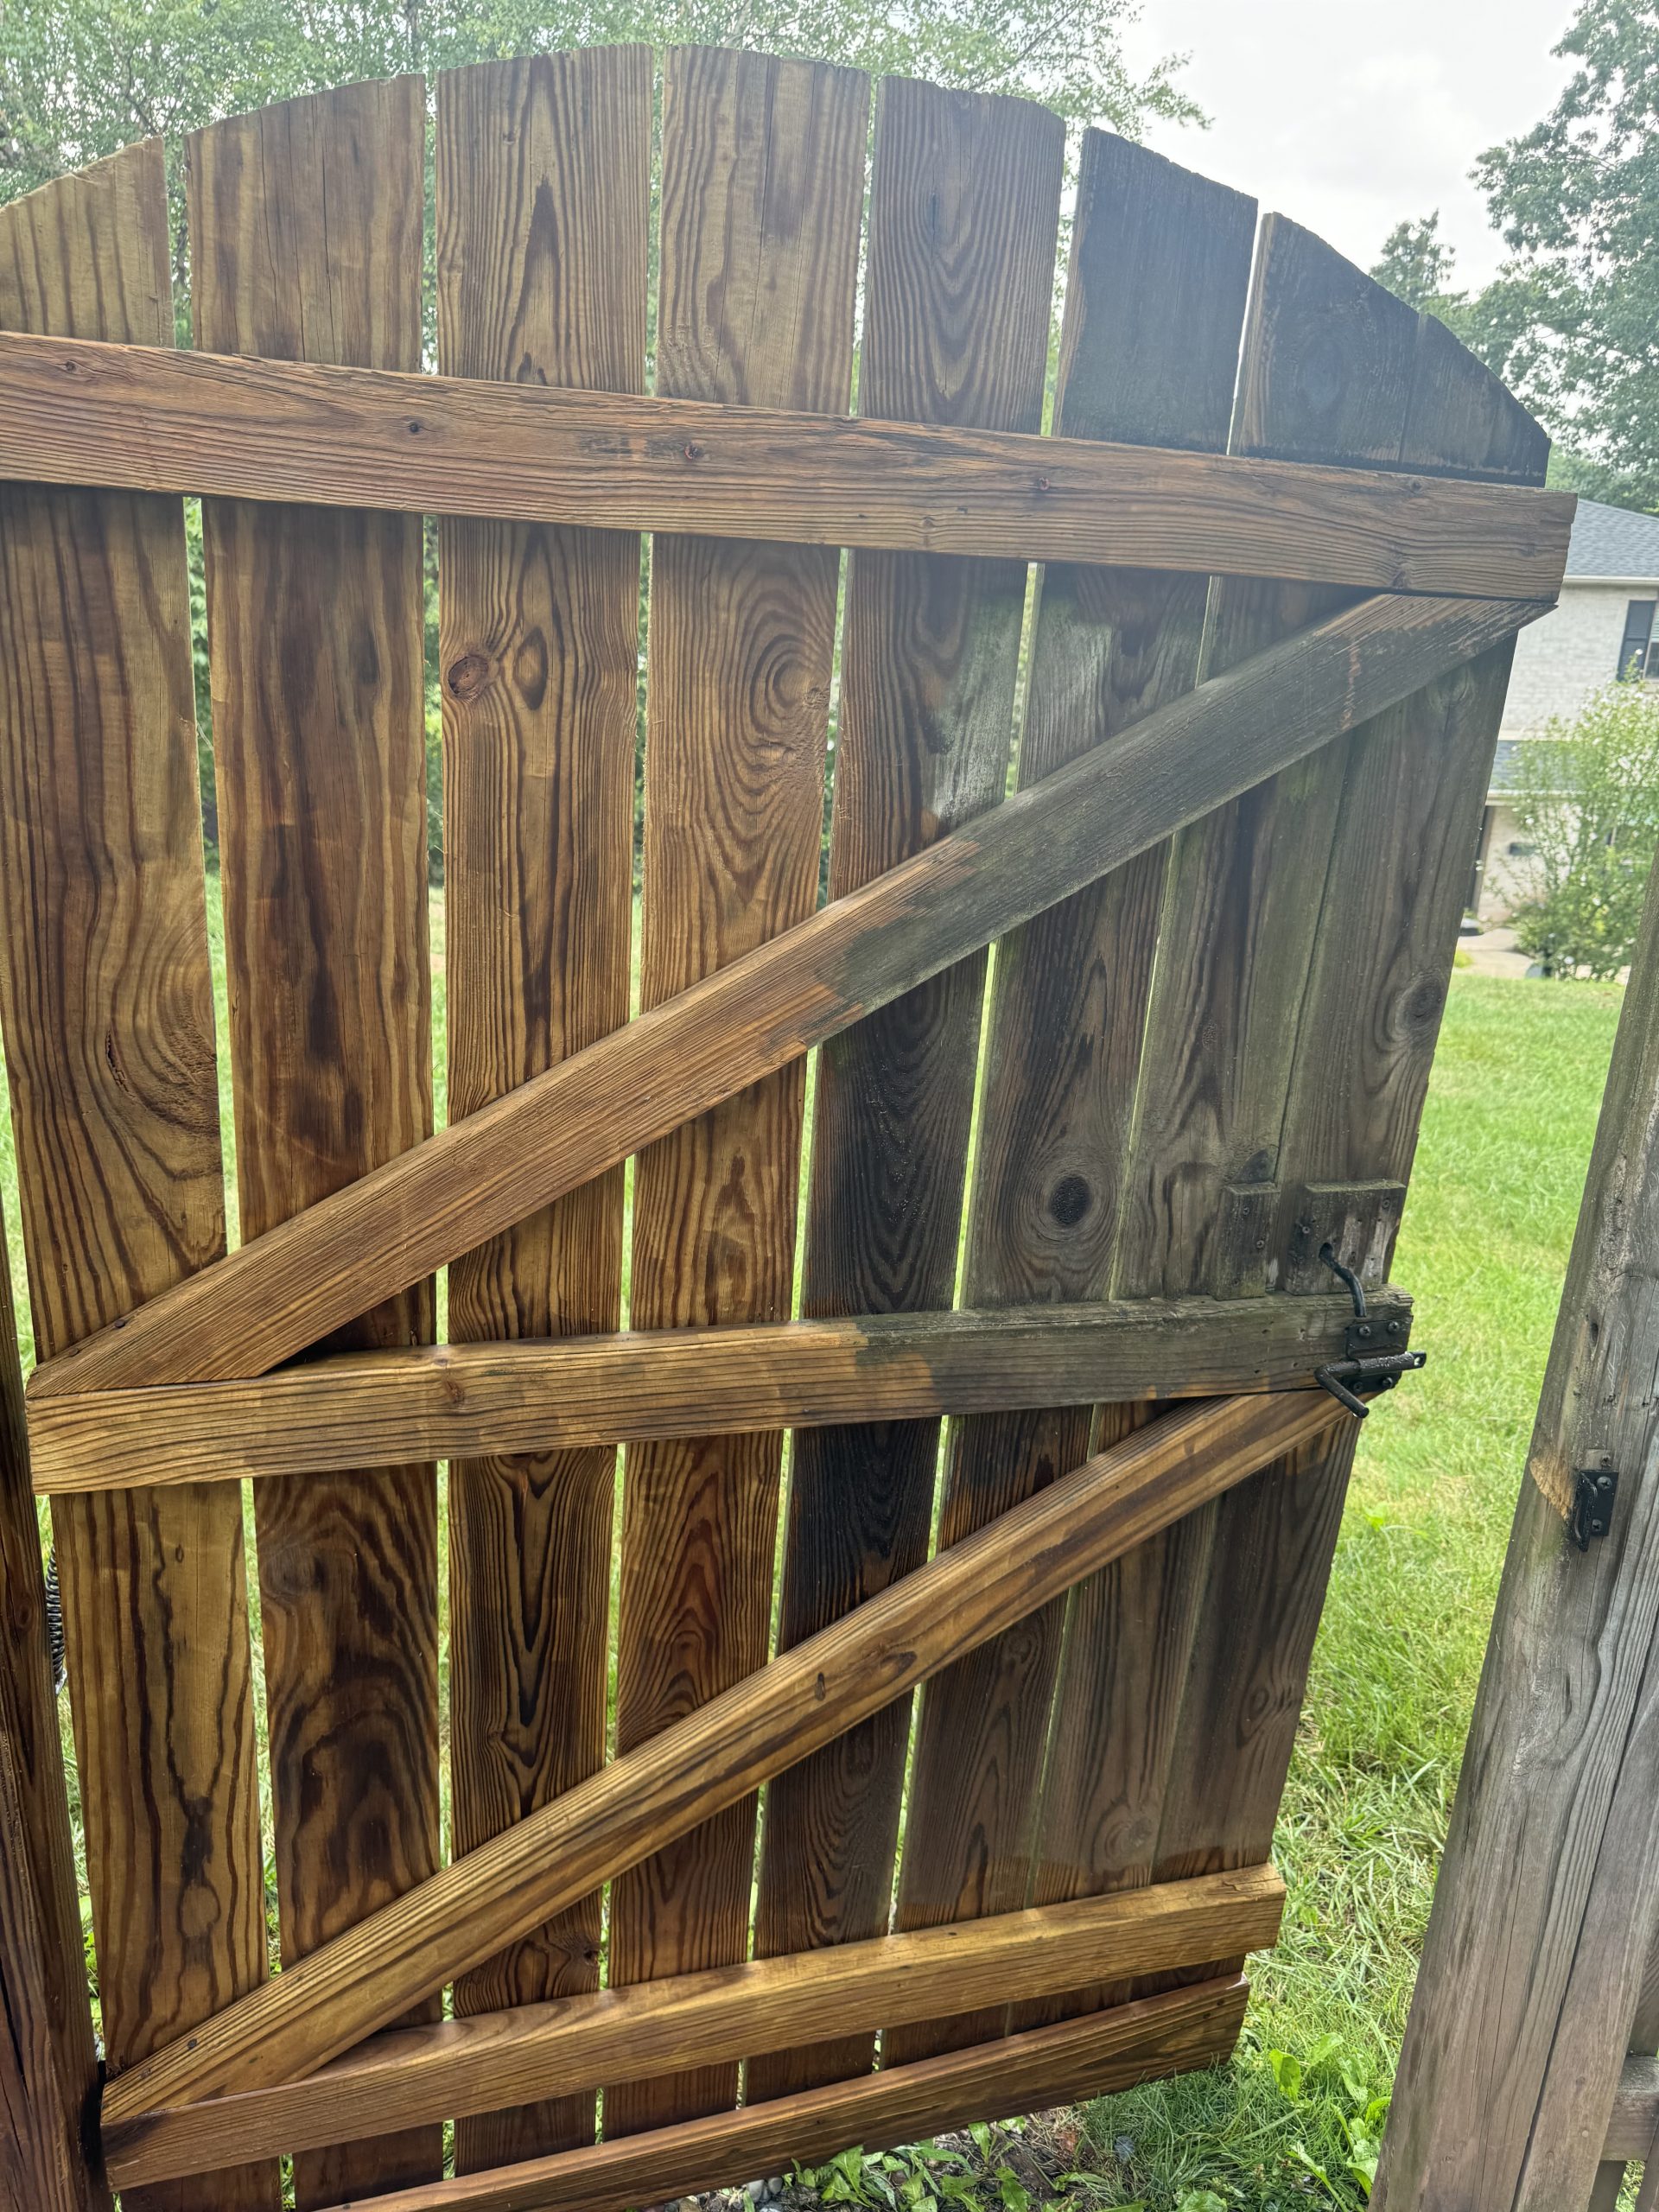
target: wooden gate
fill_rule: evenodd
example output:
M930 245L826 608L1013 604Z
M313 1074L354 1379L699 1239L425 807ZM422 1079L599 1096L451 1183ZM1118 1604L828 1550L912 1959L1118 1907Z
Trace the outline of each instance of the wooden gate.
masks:
M848 69L697 49L653 56L621 48L467 68L435 84L435 374L423 283L427 91L417 79L355 86L211 126L185 146L191 350L176 349L163 149L145 143L0 211L0 989L37 1347L28 1404L34 1488L53 1497L107 2069L99 2139L129 2208L274 2208L286 2153L301 2205L625 2207L821 2152L1104 2089L1224 2055L1282 1895L1268 1856L1356 1433L1316 1370L1405 1349L1410 1304L1385 1285L1516 631L1555 597L1573 503L1543 492L1541 433L1462 348L1293 224L1109 134L1084 138L1048 420L1063 127L1031 104L887 81ZM75 1903L49 1758L10 1797L9 1866L29 1873L40 1998L68 2113L92 2088ZM183 499L200 498L239 1246L227 1257ZM433 1134L420 517L436 517L448 1112ZM9 1495L19 1741L51 1742L24 1495ZM642 533L650 533L638 983L631 999ZM440 1558L447 1557L451 1850L440 1834ZM242 1481L251 1478L260 1634L251 1629ZM269 1973L263 1801L283 1971ZM1363 1324L1324 1254L1364 1285ZM834 808L821 898L827 733Z

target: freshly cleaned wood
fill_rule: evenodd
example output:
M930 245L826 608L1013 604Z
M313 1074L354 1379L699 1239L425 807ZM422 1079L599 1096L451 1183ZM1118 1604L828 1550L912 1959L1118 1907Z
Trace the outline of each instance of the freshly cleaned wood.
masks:
M47 1359L213 1260L224 1248L224 1201L197 773L185 531L178 502L143 496L52 493L8 484L0 496L0 997L35 1348ZM64 1502L54 1510L104 2037L113 2063L135 2061L263 1978L267 1971L241 1497L219 1484ZM0 324L170 346L174 339L166 179L161 143L152 139L0 209ZM158 2202L140 2192L128 2212L276 2212L280 2183L275 2164L213 2176ZM65 2057L79 2081L67 2096L77 2110L94 2083L90 2031L70 2022ZM41 1891L62 1941L79 1959L83 1941L73 1891L58 1910ZM56 1713L48 1701L35 1751L56 1755Z
M963 1295L987 1306L1041 1297L1099 1298L1108 1290L1167 855L1161 844L1036 918L998 946ZM1101 1699L1091 1667L1094 1643L1122 1621L1124 1561L954 1668L925 1693L897 1911L904 1928L1006 1910L1041 1891L1043 1902L1123 1878L1115 1857L1127 1809L1111 1801L1145 1757L1168 1701ZM1213 450L1225 443L1255 230L1255 203L1116 137L1090 131L1084 141L1056 401L1056 427L1068 434ZM1127 728L1197 683L1209 579L1176 573L1051 565L1041 578L1018 775L1030 785L1089 748L1119 742ZM952 1427L939 1538L952 1542L1088 1454L1093 1408L1057 1399L1027 1411L999 1410ZM1055 1770L1055 1789L1092 1789L1085 1824L1059 1822L1039 1842L1052 1706L1063 1649L1070 1682L1071 1756ZM1001 2033L1008 2016L951 2008L949 2016L896 2031L882 2048L895 2063ZM1077 1743L1079 1705L1106 1741Z
M1298 464L705 403L10 336L0 338L0 476L31 482L120 486L269 500L852 546L1284 576L1389 591L1546 598L1560 587L1573 496L1382 472L1355 475Z
M1060 118L1033 102L887 79L878 99L859 387L860 413L1035 431L1042 421L1065 143ZM849 561L828 890L839 898L1001 801L1005 792L1027 583L1025 564L863 550ZM939 974L827 1043L818 1064L801 1310L811 1315L948 1307L955 1287L986 963L983 952ZM755 1948L761 1956L876 1935L888 1925L911 1711L900 1700L778 1778L769 1791L755 1914ZM927 1556L939 1440L936 1419L811 1429L793 1440L779 1643L791 1646L917 1566ZM863 2031L788 2050L752 2044L744 2094L753 2102L869 2069L874 2020Z
M147 1484L278 1476L423 1459L600 1449L716 1422L723 1432L808 1429L859 1418L903 1421L1012 1408L1218 1395L1311 1387L1315 1368L1342 1355L1351 1306L1345 1294L1293 1300L1128 1301L904 1314L467 1345L443 1344L304 1362L251 1381L78 1393L35 1400L29 1408L35 1491L48 1493ZM1411 1301L1390 1288L1370 1301L1386 1341L1402 1347L1410 1332Z
M817 906L840 562L833 549L658 533L652 539L641 909L641 1003L653 1007L804 918ZM657 378L659 392L702 400L840 410L849 395L869 92L863 73L796 60L688 47L670 53L664 78ZM777 1431L725 1434L702 1421L687 1434L631 1448L626 1466L616 1665L617 1748L624 1753L763 1663L769 1643L783 1439ZM798 1061L734 1094L639 1153L634 1171L630 1319L656 1328L784 1320L792 1302L805 1068ZM621 1877L611 1891L607 1980L614 1985L741 1959L748 1954L756 1805L742 1800ZM607 2138L736 2105L739 2053L690 2075L612 2082L604 2096Z
M738 2038L785 2050L831 2027L840 2035L981 1999L1033 1996L1069 1986L1081 1974L1125 1976L1268 1947L1278 1932L1285 1891L1274 1868L1263 1867L922 1932L837 1945L380 2035L303 2080L148 2115L103 2132L105 2161L118 2188L191 2172L216 2158L274 2154L444 2114L484 2113L515 2101L592 2089L624 2065L680 2070L726 2056Z
M627 533L447 517L439 530L448 1116L457 1119L621 1025L628 1013L640 544ZM653 64L646 47L545 54L447 73L437 80L436 184L438 361L447 373L638 392L645 374ZM604 1761L614 1451L603 1445L474 1457L448 1451L453 1848L461 1854L588 1775ZM620 1323L624 1192L621 1166L454 1262L448 1279L450 1342L591 1334ZM602 1902L596 1893L455 1985L458 2015L597 1987ZM457 2120L454 2159L462 2173L592 2141L595 2101L589 2094Z
M1216 2063L1231 2051L1243 2018L1248 1985L1237 1978L1218 1980L1090 2019L994 2043L923 2065L904 2067L614 2141L593 2149L375 2199L375 2212L617 2212L683 2190L733 2183L745 2174L828 2157L853 2142L874 2150L1005 2114L1040 2110ZM361 2212L361 2205L333 2207L330 2212Z
M420 522L414 516L211 499L202 517L238 1194L243 1236L251 1240L431 1133ZM281 1952L284 1966L432 1872L440 1861L436 1484L430 1462L260 1484L255 1497ZM203 347L411 370L420 361L424 86L408 77L304 98L210 125L187 142L195 340ZM294 2176L299 2212L344 2195L414 2183L442 2171L442 2133L431 2126L334 2154L302 2153ZM328 1348L357 1350L431 1340L434 1287L425 1280L343 1319Z
M94 2176L80 2140L80 2080L67 2075L58 2052L62 2030L62 1962L48 1954L50 1900L39 1886L27 1777L29 1720L24 1718L25 1686L15 1676L7 1655L0 1656L0 2202L21 2212L97 2212L111 2203L106 2183Z
M1659 874L1650 881L1529 1459L1545 1478L1523 1481L1407 2032L1374 2199L1382 2212L1554 2212L1586 2203L1596 2180L1659 1916L1659 1408L1651 1382L1659 1355ZM1563 1525L1551 1484L1576 1469L1618 1476L1609 1531L1580 1553Z
M109 2083L104 2111L112 2123L211 2092L299 2078L616 1872L696 1825L1107 1561L1284 1450L1348 1417L1321 1392L1219 1401L1179 1413L1082 1467L695 1712L658 1737L292 1967L155 2059Z
M1546 611L1535 602L1370 599L1149 715L1117 744L1094 751L606 1039L320 1204L36 1374L35 1393L257 1373L315 1342L334 1326L518 1219L1090 881Z
M5 1726L16 1801L5 1848L20 1858L11 1878L29 1893L28 1913L35 1920L40 1994L60 2084L57 2094L66 2110L77 2111L98 2079L48 1619L40 1523L31 1484L19 1349L3 1211L0 1211L0 1674L6 1681Z

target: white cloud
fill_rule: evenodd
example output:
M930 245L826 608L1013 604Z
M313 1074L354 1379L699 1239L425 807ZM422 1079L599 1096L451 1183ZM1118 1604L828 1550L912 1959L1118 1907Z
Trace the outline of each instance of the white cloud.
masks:
M1571 20L1573 0L1143 0L1142 20L1129 36L1130 58L1140 67L1165 52L1191 52L1181 81L1212 119L1209 131L1154 125L1150 143L1175 159L1255 194L1262 205L1297 219L1365 267L1395 221L1440 208L1442 233L1457 250L1459 280L1478 283L1491 274L1503 250L1467 173L1480 151L1529 128L1549 109L1569 70L1551 51Z

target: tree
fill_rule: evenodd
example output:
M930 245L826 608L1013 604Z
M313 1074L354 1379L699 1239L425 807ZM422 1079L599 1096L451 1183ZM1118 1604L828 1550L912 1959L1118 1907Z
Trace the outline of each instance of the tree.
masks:
M1440 216L1438 208L1424 219L1400 222L1385 240L1380 259L1369 273L1408 305L1420 309L1427 307L1436 309L1450 292L1450 280L1455 259L1453 250L1439 236Z
M976 89L1017 92L1047 102L1075 124L1105 124L1135 136L1148 117L1197 120L1198 111L1175 84L1176 58L1168 56L1139 76L1123 60L1120 35L1137 12L1131 0L937 0L922 9L894 10L883 0L568 0L552 11L540 0L3 0L0 24L0 200L147 135L175 136L231 112L359 78L443 67L543 48L624 40L749 45L926 77Z
M1559 442L1551 480L1618 503L1659 509L1659 0L1583 0L1557 51L1578 64L1553 111L1529 132L1483 153L1472 171L1510 254L1495 281L1471 296L1450 291L1451 257L1436 238L1436 217L1396 226L1373 274L1414 304L1429 306L1530 404Z
M1516 918L1517 944L1552 976L1614 978L1630 959L1659 830L1659 687L1637 680L1613 683L1597 694L1573 721L1553 721L1544 736L1517 746L1516 817L1529 853L1522 863L1526 895Z

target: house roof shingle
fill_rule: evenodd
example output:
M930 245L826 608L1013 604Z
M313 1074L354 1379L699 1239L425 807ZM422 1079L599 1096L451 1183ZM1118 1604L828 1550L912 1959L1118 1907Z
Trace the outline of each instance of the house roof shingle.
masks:
M1572 529L1566 571L1568 577L1659 580L1659 517L1580 499Z

